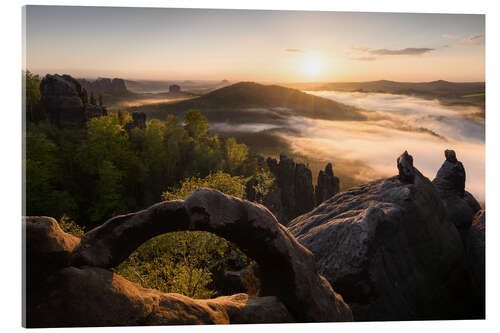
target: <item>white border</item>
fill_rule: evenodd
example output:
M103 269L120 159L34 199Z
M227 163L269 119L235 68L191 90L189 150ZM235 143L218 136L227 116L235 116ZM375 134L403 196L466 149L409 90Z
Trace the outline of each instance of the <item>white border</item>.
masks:
M487 130L486 204L488 209L487 220L487 321L443 321L321 324L204 326L200 327L187 326L147 328L147 332L173 331L180 332L195 331L212 332L229 331L248 332L257 330L284 330L298 332L305 330L330 331L410 332L449 330L456 332L493 331L500 322L497 302L499 294L498 267L500 215L496 204L498 200L496 190L500 185L497 171L499 156L497 146L500 142L499 120L500 106L498 99L500 88L498 83L500 58L497 35L500 30L500 13L494 1L421 0L408 2L395 0L351 0L342 2L309 0L265 1L256 0L252 1L148 1L127 0L113 1L32 1L26 2L14 0L6 4L4 0L0 11L2 68L0 79L1 104L0 111L0 130L2 147L1 172L1 199L2 207L0 263L2 280L1 319L0 325L8 332L21 330L21 239L20 226L21 202L21 115L20 111L21 91L21 6L26 4L146 7L221 8L261 9L399 12L458 13L486 14L486 34ZM146 328L103 328L93 329L94 332L113 330L140 332ZM57 332L79 331L82 329L57 329Z

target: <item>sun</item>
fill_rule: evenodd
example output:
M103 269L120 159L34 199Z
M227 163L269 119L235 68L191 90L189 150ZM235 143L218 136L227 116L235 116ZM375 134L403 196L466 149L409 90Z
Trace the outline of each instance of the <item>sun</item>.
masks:
M319 75L322 69L322 60L320 56L315 54L309 54L304 58L302 66L303 71L306 75L311 76L315 76Z

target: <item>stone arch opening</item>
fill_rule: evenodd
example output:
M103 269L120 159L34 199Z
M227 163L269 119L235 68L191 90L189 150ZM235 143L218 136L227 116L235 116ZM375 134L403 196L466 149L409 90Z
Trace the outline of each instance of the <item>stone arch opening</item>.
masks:
M73 253L72 266L92 266L110 269L117 266L144 242L158 235L178 231L196 230L209 232L233 242L249 257L256 261L260 269L262 296L276 296L287 308L297 321L335 321L352 319L352 315L348 307L334 291L326 279L318 274L313 254L297 242L288 229L280 224L272 214L263 206L223 194L217 190L198 189L185 200L162 202L138 212L115 217L84 235L78 247Z

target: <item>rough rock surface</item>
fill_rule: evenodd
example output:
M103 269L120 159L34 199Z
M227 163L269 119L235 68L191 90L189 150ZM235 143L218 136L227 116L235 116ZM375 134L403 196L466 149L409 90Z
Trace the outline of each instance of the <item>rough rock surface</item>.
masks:
M435 178L432 182L435 186L445 206L446 212L446 219L455 224L464 239L472 223L474 216L480 208L480 206L475 198L469 193L465 191L465 187L466 173L462 163L458 161L454 150L445 150L445 156L446 160L438 171Z
M320 272L344 298L352 309L355 320L399 320L444 319L477 317L475 304L471 304L472 282L466 265L464 247L459 234L453 223L445 218L446 211L433 184L413 166L413 158L405 152L398 160L399 175L365 184L334 196L312 211L293 220L289 225L289 229L300 242L314 253Z
M83 125L89 118L106 114L105 108L87 104L88 96L86 91L77 80L68 75L53 75L47 74L42 80L40 87L42 98L42 104L50 121L58 126L73 125Z
M480 313L482 317L484 317L485 311L485 240L486 233L485 228L485 222L486 214L484 210L480 210L475 216L471 227L468 232L466 244L466 256L469 268L470 268L471 274L476 287L476 296L478 305L481 311Z
M37 304L45 289L44 281L52 274L58 270L69 265L71 258L71 252L78 246L80 239L64 232L59 226L55 219L48 217L32 216L23 218L23 237L25 240L25 274L26 278L24 286L26 298L26 318L29 322L31 319L33 304Z
M46 288L52 291L39 303L32 321L35 327L112 326L135 325L215 324L242 323L266 323L295 322L286 308L275 296L263 297L249 297L245 293L205 300L196 300L179 294L165 293L155 290L143 288L106 269L94 267L67 267L54 274L47 280Z
M316 205L320 204L339 192L339 181L338 177L334 176L332 164L328 163L324 171L322 169L318 175L317 184L315 188L315 195Z
M162 202L140 212L115 217L76 240L76 246L63 251L66 265L48 275L37 301L30 304L28 325L36 327L49 326L80 326L141 325L193 323L230 323L348 321L352 320L352 313L339 294L335 293L326 279L318 274L313 254L297 242L288 230L276 221L274 217L265 207L225 195L215 190L199 189L184 201ZM185 297L142 288L107 270L118 265L143 242L159 234L181 230L199 230L212 232L233 242L259 265L263 297L252 298L236 295L209 300L195 300Z

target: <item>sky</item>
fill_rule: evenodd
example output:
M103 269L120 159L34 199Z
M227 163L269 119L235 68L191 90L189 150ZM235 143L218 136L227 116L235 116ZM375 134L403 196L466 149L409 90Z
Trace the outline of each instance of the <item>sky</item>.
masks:
M273 82L317 82L389 80L410 82L439 80L458 81L485 81L485 15L368 13L354 12L222 10L192 9L95 7L27 6L25 19L26 69L39 74L64 73L79 77L118 77L130 79L165 80L215 80Z

